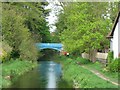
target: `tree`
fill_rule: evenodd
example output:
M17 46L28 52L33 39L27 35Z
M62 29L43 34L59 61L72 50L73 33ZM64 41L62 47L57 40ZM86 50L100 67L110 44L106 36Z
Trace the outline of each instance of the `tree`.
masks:
M46 17L47 16L48 16L50 10L45 10L44 7L49 4L46 2L23 2L19 3L21 2L17 3L15 2L13 3L8 4L12 7L10 8L14 9L17 13L22 13L24 18L25 18L25 21L24 22L26 26L27 26L29 30L32 34L33 37L36 42L50 42L50 36L49 27L46 25L48 24L45 19Z
M51 42L56 43L60 43L59 34L56 32L52 32L51 35Z
M12 50L11 57L14 58L21 58L23 60L37 60L38 52L36 48L30 32L29 33L29 29L25 26L24 22L25 18L24 19L22 13L19 13L19 14L13 9L11 9L10 5L4 4L3 5L3 10L2 15L3 13L2 22L2 28L3 40L5 40L10 46L11 48L12 46Z
M60 38L65 47L66 50L72 53L76 52L81 53L85 51L86 52L91 53L89 54L93 53L93 51L100 49L104 49L109 46L109 42L106 38L106 36L110 30L111 26L111 19L104 16L108 14L105 12L109 9L108 8L109 3L96 2L77 2L75 3L70 3L66 5L68 6L64 6L64 12L59 15L59 19L57 25L56 23L57 29L57 30L60 34L61 35Z

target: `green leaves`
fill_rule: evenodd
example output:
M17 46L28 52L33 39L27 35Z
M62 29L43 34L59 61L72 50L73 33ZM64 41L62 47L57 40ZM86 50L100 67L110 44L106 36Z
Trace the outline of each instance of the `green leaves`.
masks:
M91 50L96 49L104 49L109 46L109 42L106 38L107 35L111 27L111 19L105 18L103 18L102 14L106 15L107 14L106 11L107 11L109 7L109 3L107 2L103 3L99 2L77 2L75 3L70 3L65 6L64 7L64 12L59 15L59 19L56 25L57 27L57 32L60 33L61 36L60 37L61 41L64 45L66 50L72 53L73 52L81 52L85 51L88 52L91 48Z
M19 14L14 10L7 8L10 6L6 4L3 4L3 11L2 15L3 13L2 22L2 29L3 39L12 47L12 51L11 56L13 58L19 58L19 57L24 60L37 60L38 54L37 56L38 52L35 46L34 45L35 42L33 40L30 31L29 33L29 29L25 26L24 21L26 20L23 18L23 14L19 13Z
M49 26L48 28L47 23L45 19L47 15L48 17L49 10L45 10L43 7L49 4L46 2L20 2L18 3L14 2L16 3L11 3L10 5L12 9L13 9L18 13L22 13L22 16L25 18L24 23L26 27L27 25L27 27L32 34L32 38L36 41L34 42L48 42L50 41L50 37Z

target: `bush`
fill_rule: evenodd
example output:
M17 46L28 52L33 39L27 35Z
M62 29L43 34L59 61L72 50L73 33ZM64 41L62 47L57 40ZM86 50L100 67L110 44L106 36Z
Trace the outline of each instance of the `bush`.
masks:
M111 62L108 66L108 69L113 72L119 72L120 70L120 63L119 65L120 61L120 58L115 59L112 63Z
M113 50L112 52L108 52L108 57L107 58L108 62L108 66L111 62L112 64L113 58Z
M3 62L8 61L10 59L10 55L12 50L12 47L9 46L8 43L4 42L6 41L1 41L3 42L0 42L1 45L2 43L2 47L0 49L1 53L0 57L0 61Z
M90 60L84 58L78 57L77 56L76 61L80 62L80 64L86 64L90 63Z

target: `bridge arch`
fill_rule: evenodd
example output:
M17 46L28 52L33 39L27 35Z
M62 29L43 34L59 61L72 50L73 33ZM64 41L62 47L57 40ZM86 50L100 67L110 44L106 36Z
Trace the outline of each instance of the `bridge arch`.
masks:
M50 49L60 51L61 51L61 49L53 48L42 48L39 50Z

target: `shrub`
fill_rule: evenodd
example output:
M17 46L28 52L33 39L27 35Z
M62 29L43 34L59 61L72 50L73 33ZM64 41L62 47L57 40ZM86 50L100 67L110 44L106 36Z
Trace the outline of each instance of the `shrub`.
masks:
M112 64L113 58L113 50L112 52L108 52L108 57L107 58L108 62L108 66L111 62Z
M5 42L5 41L1 41L3 42L0 42L1 45L2 43L2 47L0 49L1 53L0 57L0 61L4 62L8 60L9 60L12 49L13 48L9 46L8 43Z
M120 63L119 65L120 61L120 58L115 59L112 63L111 62L108 66L108 69L113 72L119 72L120 70Z
M90 63L90 60L84 58L78 57L77 56L76 61L80 62L80 64L86 64Z

